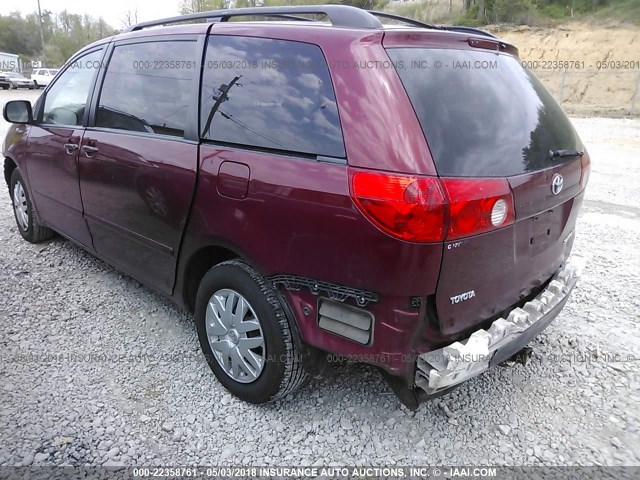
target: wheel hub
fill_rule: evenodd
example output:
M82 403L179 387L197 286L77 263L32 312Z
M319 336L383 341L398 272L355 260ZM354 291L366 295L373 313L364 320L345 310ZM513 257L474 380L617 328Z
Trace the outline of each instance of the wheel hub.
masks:
M239 339L239 335L236 330L232 329L230 329L227 334L227 335L229 339L234 345L238 343Z

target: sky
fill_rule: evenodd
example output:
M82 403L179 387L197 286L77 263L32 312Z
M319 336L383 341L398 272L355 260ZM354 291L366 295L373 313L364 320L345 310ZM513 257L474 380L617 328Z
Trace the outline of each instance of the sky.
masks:
M69 13L80 14L87 14L98 19L101 15L104 20L114 28L122 29L127 10L131 10L132 14L137 10L138 22L179 15L179 0L40 0L41 9L58 13L66 9ZM5 15L18 10L24 15L37 11L37 0L0 0L0 14Z

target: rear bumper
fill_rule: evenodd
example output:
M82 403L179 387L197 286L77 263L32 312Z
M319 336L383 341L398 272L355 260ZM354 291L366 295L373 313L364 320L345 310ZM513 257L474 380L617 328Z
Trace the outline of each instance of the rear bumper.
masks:
M501 318L492 323L487 330L482 329L475 332L466 340L455 342L443 348L421 354L416 363L415 384L430 396L435 395L481 373L515 354L529 343L557 316L564 306L582 271L583 261L581 257L572 256L541 293L522 307L514 309L506 319Z

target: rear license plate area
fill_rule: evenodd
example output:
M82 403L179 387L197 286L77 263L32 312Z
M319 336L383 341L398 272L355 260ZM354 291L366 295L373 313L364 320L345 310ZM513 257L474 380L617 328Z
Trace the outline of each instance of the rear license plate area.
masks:
M550 245L558 243L562 228L562 217L560 208L555 208L532 217L528 221L528 248L530 255L548 249Z

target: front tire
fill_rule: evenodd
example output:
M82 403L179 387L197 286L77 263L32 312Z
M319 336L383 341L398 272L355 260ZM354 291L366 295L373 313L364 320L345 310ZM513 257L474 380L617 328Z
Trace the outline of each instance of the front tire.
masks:
M34 212L30 198L23 179L17 168L15 168L11 176L10 185L10 195L14 211L14 215L18 229L23 238L31 243L38 243L48 239L54 236L54 232L50 229L39 224Z
M295 332L291 326L273 288L251 267L241 261L233 260L217 265L208 271L201 281L196 298L195 319L200 345L210 367L222 385L235 396L247 402L258 404L270 402L281 398L297 390L307 379L296 344Z

